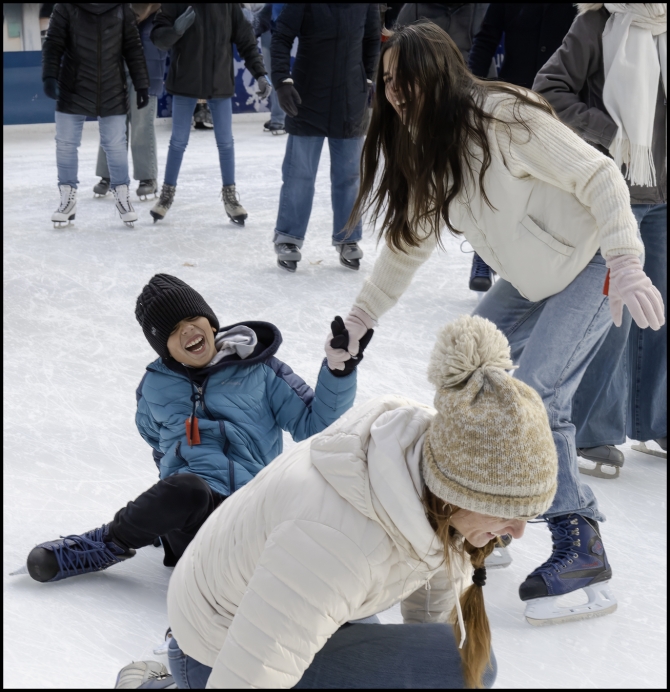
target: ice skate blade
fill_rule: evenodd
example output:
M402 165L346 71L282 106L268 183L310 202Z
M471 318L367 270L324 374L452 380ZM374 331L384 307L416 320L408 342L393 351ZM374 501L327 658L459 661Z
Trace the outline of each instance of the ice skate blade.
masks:
M596 464L593 468L583 465L580 458L578 465L580 473L594 477L605 479L615 479L619 477L620 473L620 467L602 462L590 462ZM613 469L609 472L603 471L603 466Z
M654 456L665 459L667 459L667 452L660 450L651 449L646 446L645 442L641 442L635 445L631 445L631 449L646 454Z
M247 215L246 215L239 217L232 217L229 213L228 215L230 220L236 225L243 227L245 226L245 221L247 217Z
M345 267L352 270L360 270L360 260L356 259L352 260L347 260L340 256L340 264Z
M152 210L151 209L150 214L154 220L154 224L155 223L160 220L163 220L164 218L165 217L157 213Z
M485 567L488 569L499 569L508 567L513 562L512 557L507 547L496 547L492 553L485 559Z
M27 564L25 564L20 567L12 572L10 572L9 576L14 576L19 575L28 574Z
M607 615L617 610L617 603L615 603L610 606L601 610L586 612L581 612L549 619L534 619L527 616L526 617L527 622L533 626L543 626L568 622L585 619L590 619Z
M280 268L286 271L291 273L295 273L297 269L297 262L295 261L281 260L277 259L277 264Z
M617 602L609 587L609 580L583 587L589 599L586 604L570 606L561 606L556 603L561 596L548 596L527 601L524 615L529 624L533 626L542 626L550 624L558 624L575 620L586 619L603 616L614 612L617 608Z

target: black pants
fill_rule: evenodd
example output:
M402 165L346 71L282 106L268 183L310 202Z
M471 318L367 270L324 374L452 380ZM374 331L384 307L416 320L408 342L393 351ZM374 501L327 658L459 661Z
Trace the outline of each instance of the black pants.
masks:
M109 527L109 538L122 547L137 549L154 543L157 537L161 537L161 541L165 550L164 565L174 566L209 515L227 498L213 490L201 477L188 473L172 476L157 483L117 512Z

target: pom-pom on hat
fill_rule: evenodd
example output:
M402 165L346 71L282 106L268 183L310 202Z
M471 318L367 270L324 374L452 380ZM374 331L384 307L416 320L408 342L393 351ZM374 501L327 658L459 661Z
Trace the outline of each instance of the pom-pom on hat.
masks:
M496 517L511 518L532 518L545 512L551 504L557 488L557 455L546 411L540 397L532 388L504 371L512 367L509 342L491 321L479 317L463 316L440 330L428 369L428 380L438 388L434 402L437 413L432 422L424 443L422 473L428 488L439 498L460 508Z
M219 323L213 311L200 294L178 278L167 274L156 274L143 289L137 299L135 315L149 343L162 359L170 357L167 345L170 334L177 324L185 318L203 316L207 318L212 326L218 331Z

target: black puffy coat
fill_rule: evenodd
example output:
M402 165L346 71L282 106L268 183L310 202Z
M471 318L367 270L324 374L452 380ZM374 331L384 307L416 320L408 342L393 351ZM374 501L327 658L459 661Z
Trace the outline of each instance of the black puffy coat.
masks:
M364 135L367 122L368 79L373 80L379 54L381 33L378 4L328 3L286 3L278 18L271 45L272 69L272 81L275 89L291 76L302 101L296 117L286 116L286 129L288 133L300 136L323 136L335 138L352 138ZM296 35L299 39L297 54L292 73L290 69L290 51Z
M452 39L458 47L467 63L473 40L480 28L488 7L488 3L406 3L399 13L397 20L397 26L405 26L422 19L427 19L441 27ZM489 69L492 63L489 59Z
M571 3L490 3L479 32L474 40L469 58L469 67L475 76L486 77L488 68L503 35L505 35L505 49L503 63L497 79L531 89L537 73L552 55L560 46L576 15L576 9Z
M149 88L147 68L135 17L130 5L121 3L95 4L71 4L57 3L54 8L42 52L42 78L58 78L60 94L55 108L58 112L96 117L127 114L129 107L124 61L127 65L135 90Z
M202 99L232 97L235 93L233 47L234 42L247 68L255 79L266 74L264 65L251 24L244 17L239 4L206 3L198 4L183 4L171 3L162 5L156 17L151 39L158 48L172 51L170 68L165 88L170 94ZM189 7L193 7L196 15L194 23L180 36L173 28L175 20Z

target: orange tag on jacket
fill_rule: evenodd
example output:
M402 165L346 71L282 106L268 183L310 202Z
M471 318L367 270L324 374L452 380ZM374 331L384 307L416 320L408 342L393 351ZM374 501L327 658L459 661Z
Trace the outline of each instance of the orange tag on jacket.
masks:
M609 294L609 288L610 270L608 269L606 277L603 288L603 295L608 296Z
M192 419L190 417L185 421L186 433L187 439L189 446L197 445L200 444L200 438L198 424L198 419L196 418L193 419L193 424L191 423Z

